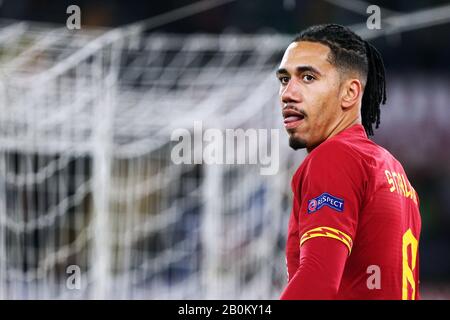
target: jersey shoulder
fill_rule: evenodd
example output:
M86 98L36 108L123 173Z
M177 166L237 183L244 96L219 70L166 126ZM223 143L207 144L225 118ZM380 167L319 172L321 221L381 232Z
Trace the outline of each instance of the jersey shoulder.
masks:
M331 139L324 142L311 152L310 162L314 162L326 164L329 166L337 165L338 167L347 166L362 165L362 154L360 150L358 150L359 146L349 139Z
M317 151L320 151L319 157L324 158L332 154L338 159L342 158L348 161L349 165L358 165L366 171L370 171L374 169L377 169L386 165L393 166L401 166L400 162L386 149L376 143L365 136L357 135L352 136L348 135L338 139L333 139L324 143L322 147Z

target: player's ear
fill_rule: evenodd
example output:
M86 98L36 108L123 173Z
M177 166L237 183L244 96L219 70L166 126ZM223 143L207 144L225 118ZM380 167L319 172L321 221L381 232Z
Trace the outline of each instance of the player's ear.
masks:
M356 78L350 78L346 80L345 80L342 87L342 90L341 95L342 93L341 104L343 109L347 109L357 104L357 103L362 96L362 85L360 80Z

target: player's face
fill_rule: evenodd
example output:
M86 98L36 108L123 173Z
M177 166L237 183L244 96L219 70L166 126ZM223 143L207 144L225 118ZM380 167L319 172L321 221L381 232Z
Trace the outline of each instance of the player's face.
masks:
M330 48L320 43L302 41L293 43L287 48L277 72L277 76L280 82L279 96L284 120L284 125L289 135L289 144L293 149L306 148L310 151L330 136L333 131L339 124L340 103L339 98L340 83L338 71L329 61Z

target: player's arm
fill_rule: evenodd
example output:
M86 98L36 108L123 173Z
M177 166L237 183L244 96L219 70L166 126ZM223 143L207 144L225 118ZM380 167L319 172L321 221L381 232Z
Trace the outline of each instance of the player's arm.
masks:
M301 202L298 216L300 253L299 260L299 266L282 295L281 299L334 299L338 291L346 260L351 252L358 219L358 213L360 209L364 192L366 177L361 163L349 147L341 144L329 144L324 148L319 149L311 162L307 175L298 192L301 196Z
M306 241L301 249L299 268L288 284L281 296L281 300L327 299L334 299L337 293L348 254L348 250L346 246L333 239L322 237L310 241Z

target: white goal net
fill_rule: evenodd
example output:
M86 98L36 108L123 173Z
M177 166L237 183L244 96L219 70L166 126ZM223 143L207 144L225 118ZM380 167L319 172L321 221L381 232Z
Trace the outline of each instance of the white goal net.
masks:
M294 168L301 160L301 153L294 161L287 158L286 137L281 131L279 169L276 175L261 175L259 164L175 164L170 154L177 141L170 141L175 129L183 128L194 134L194 122L201 122L204 128L227 129L277 129L281 121L274 70L289 39L274 35L176 35L152 33L126 33L122 30L74 31L41 25L3 21L0 25L0 298L147 298L152 299L195 298L269 299L278 297L285 282L284 239L290 207L290 177ZM236 147L225 144L224 154L234 153ZM195 143L191 146L195 155L202 151Z

